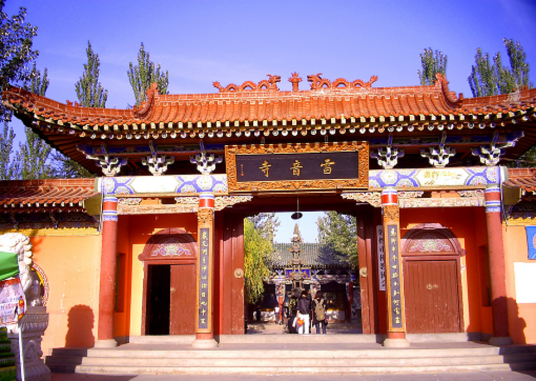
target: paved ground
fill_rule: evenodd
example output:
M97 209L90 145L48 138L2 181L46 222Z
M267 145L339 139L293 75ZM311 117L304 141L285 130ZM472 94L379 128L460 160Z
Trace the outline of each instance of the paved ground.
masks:
M127 376L87 375L81 374L52 374L51 381L160 381L205 381L217 378L218 381L267 381L271 380L286 381L330 381L336 379L338 381L531 381L536 379L536 371L528 372L483 372L461 373L425 374L372 375L361 376L351 375L332 376L334 375L309 375L305 376L287 375L272 376L244 375L203 376L181 375L149 375Z

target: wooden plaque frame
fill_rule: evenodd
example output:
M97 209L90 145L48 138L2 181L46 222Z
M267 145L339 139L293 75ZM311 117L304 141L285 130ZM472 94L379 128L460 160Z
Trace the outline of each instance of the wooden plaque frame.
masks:
M368 142L335 142L331 143L295 144L261 145L225 146L225 154L228 188L228 193L243 192L274 191L325 190L368 189L369 171L369 149ZM308 154L322 154L333 153L335 158L337 153L357 153L357 176L353 178L345 178L341 179L333 178L327 179L319 177L314 179L300 180L282 180L248 181L239 181L239 176L237 162L237 156L256 155L267 160L276 155L296 156L301 159L306 158Z

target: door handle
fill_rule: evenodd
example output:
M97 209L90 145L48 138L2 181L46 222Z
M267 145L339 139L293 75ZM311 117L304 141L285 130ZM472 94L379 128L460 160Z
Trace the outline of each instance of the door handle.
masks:
M170 288L170 293L172 294L177 290L173 287Z

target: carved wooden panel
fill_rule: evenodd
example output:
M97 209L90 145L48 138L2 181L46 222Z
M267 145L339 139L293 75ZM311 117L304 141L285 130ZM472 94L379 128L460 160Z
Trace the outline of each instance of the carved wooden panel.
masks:
M138 257L140 261L163 260L194 259L197 257L197 244L192 235L181 229L163 229L151 237L146 244L143 252Z

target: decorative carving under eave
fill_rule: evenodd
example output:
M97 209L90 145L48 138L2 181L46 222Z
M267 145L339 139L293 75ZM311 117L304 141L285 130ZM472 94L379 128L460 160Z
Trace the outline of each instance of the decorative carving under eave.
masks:
M456 150L455 149L445 145L447 135L445 131L443 131L438 147L429 147L427 152L424 148L420 150L421 156L429 159L430 164L437 168L442 168L448 165L450 158L456 154Z
M220 211L222 210L226 207L234 205L239 203L251 201L253 198L253 196L219 196L215 197L215 209L216 211Z
M146 157L142 158L142 165L147 166L150 173L155 176L159 176L163 174L167 171L168 166L174 163L175 159L174 157L170 157L166 155L158 155L155 147L153 141L149 141L149 146L152 153Z
M110 177L116 176L120 173L121 167L125 166L128 162L127 158L114 157L110 157L108 153L106 145L102 143L101 149L104 154L103 158L86 154L86 158L92 160L97 160L97 166L101 168L104 175Z
M484 197L461 197L459 198L455 197L453 198L434 198L412 199L399 199L399 204L400 208L416 208L459 207L481 207L485 205Z
M141 203L142 199L143 198L128 197L130 198L118 198L118 204L121 205L138 205Z
M368 203L374 207L381 207L381 192L363 192L359 193L344 193L340 196L345 199L349 199L353 200L357 202L364 202Z
M383 211L383 215L384 221L388 223L391 222L398 222L399 220L399 209L400 209L398 205L386 205L382 207Z
M217 156L213 154L207 154L202 141L200 143L201 149L200 153L194 156L190 156L190 162L193 164L197 164L197 169L201 174L206 175L210 175L215 169L217 164L221 163L224 159L220 156Z
M484 189L478 189L474 190L461 190L456 192L461 196L459 197L468 197L466 198L475 197L479 197L483 198L485 194L485 193Z
M214 216L214 210L211 208L199 208L197 213L198 223L199 225L204 226L211 224L213 220Z
M424 192L422 191L398 191L397 194L399 199L410 199L419 198L423 196Z
M276 84L281 81L281 77L276 75L274 76L268 74L268 80L263 80L256 84L251 81L247 81L239 86L235 84L230 84L223 88L218 81L213 82L213 86L217 88L220 93L231 92L256 91L280 91Z
M371 158L377 159L379 165L385 169L391 169L395 167L398 162L398 158L404 157L404 150L402 149L394 148L392 145L393 137L390 133L388 140L387 146L384 148L378 148L377 151L371 151L370 154Z
M350 89L362 87L363 88L371 88L372 84L377 81L378 77L376 76L372 76L369 81L365 83L362 80L358 79L352 82L350 82L342 78L339 78L332 82L327 79L321 78L322 73L319 73L315 75L308 75L308 81L311 82L311 90L330 89Z
M524 131L518 131L513 135L508 137L506 143L501 145L497 144L499 139L499 134L495 131L492 141L488 147L484 146L480 146L472 149L473 156L478 156L481 163L487 166L494 166L498 164L500 160L500 156L504 154L507 151L504 149L514 146L519 139L524 136Z

